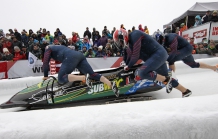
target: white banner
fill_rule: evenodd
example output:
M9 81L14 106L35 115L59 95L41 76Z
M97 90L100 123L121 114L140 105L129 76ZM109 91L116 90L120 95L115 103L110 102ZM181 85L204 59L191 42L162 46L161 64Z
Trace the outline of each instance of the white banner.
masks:
M35 66L33 68L29 68L28 65L28 60L18 60L20 61L16 61L13 65L8 71L8 78L29 77L27 76L44 76L42 67L43 63L41 60L37 60ZM112 57L108 58L87 58L88 63L90 64L93 69L93 70L109 68L115 67L119 67L121 62L122 62L122 57ZM56 64L59 66L62 64Z
M208 23L206 23L202 25L188 29L188 30L182 32L182 37L187 39L188 38L196 38L196 41L197 43L202 42L202 39L205 38L209 39L210 23L209 21Z
M218 22L212 22L211 25L210 38L210 40L214 40L218 41Z

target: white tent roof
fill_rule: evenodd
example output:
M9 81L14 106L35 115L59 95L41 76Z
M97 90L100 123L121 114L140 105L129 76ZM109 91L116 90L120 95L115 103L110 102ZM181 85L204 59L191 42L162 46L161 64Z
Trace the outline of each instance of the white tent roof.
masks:
M163 25L164 28L169 25L171 25L184 18L187 16L203 15L207 12L205 11L211 10L209 11L218 10L218 2L208 2L202 3L196 2L196 4L194 5L184 13L180 16L174 19L174 20L167 24Z

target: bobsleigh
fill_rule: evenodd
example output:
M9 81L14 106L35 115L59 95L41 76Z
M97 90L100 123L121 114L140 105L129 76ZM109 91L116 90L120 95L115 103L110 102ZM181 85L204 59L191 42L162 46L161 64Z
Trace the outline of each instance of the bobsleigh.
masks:
M50 78L37 84L30 86L22 90L17 93L10 99L6 102L0 105L0 108L25 107L27 108L51 106L67 104L85 103L91 101L95 102L95 101L107 99L119 99L124 96L129 96L149 92L159 90L166 86L160 82L154 82L150 80L140 80L136 81L135 79L137 74L137 70L140 65L135 65L130 70L126 71L123 70L123 67L116 68L99 71L97 72L103 75L111 81L115 81L120 91L118 98L114 95L114 93L107 85L102 83L98 81L92 80L94 86L90 89L82 82L78 81L74 82L70 82L62 86L60 86L55 78Z

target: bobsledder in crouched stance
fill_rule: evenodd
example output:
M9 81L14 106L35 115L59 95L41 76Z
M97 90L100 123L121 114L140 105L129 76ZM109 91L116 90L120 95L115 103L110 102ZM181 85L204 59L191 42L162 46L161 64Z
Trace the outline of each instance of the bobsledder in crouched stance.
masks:
M100 74L94 72L93 70L81 52L75 51L65 46L57 45L49 45L48 47L47 45L44 55L43 66L44 76L43 80L49 79L48 75L49 69L49 63L51 58L55 60L60 61L62 64L58 73L58 83L59 85L63 85L69 82L80 81L82 81L86 83L89 88L92 88L92 82L89 80L92 79L99 81L100 81L108 85L113 91L117 97L119 96L119 92L118 87L117 87L115 82L112 82ZM71 74L75 69L76 67L80 72L84 74L85 75L77 75Z
M156 41L150 36L146 34L143 32L136 30L132 32L128 35L128 34L125 30L121 29L120 30L116 30L113 37L115 42L118 43L124 47L124 61L126 65L123 70L128 70L140 59L146 62L139 68L138 74L141 80L142 79L146 79L151 80L155 82L157 81L162 82L165 84L167 93L170 93L174 87L175 88L182 92L182 97L187 97L189 96L193 93L188 89L179 84L177 80L168 75L168 70L167 66L165 62L167 61L168 55L165 49Z

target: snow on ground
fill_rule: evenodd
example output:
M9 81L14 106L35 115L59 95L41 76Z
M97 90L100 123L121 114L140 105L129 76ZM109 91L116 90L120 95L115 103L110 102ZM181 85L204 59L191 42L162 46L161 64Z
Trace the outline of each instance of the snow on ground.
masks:
M176 73L180 83L191 90L192 90L193 94L190 98L181 98L181 93L175 89L169 94L166 93L164 89L158 91L146 93L158 99L157 100L138 102L134 102L115 104L62 108L46 110L22 111L18 112L19 108L7 109L0 109L0 138L4 139L8 138L12 139L16 138L29 139L58 139L62 138L66 139L79 138L95 139L112 138L110 139L119 138L126 139L131 138L168 139L207 139L216 139L218 135L218 100L218 94L216 85L218 81L218 73L209 70L195 69L190 68L181 62L176 62L177 69ZM7 101L11 96L25 87L36 83L40 81L43 77L30 77L26 78L9 80L0 80L0 103ZM210 58L197 60L203 62L213 65L217 64L218 58Z

